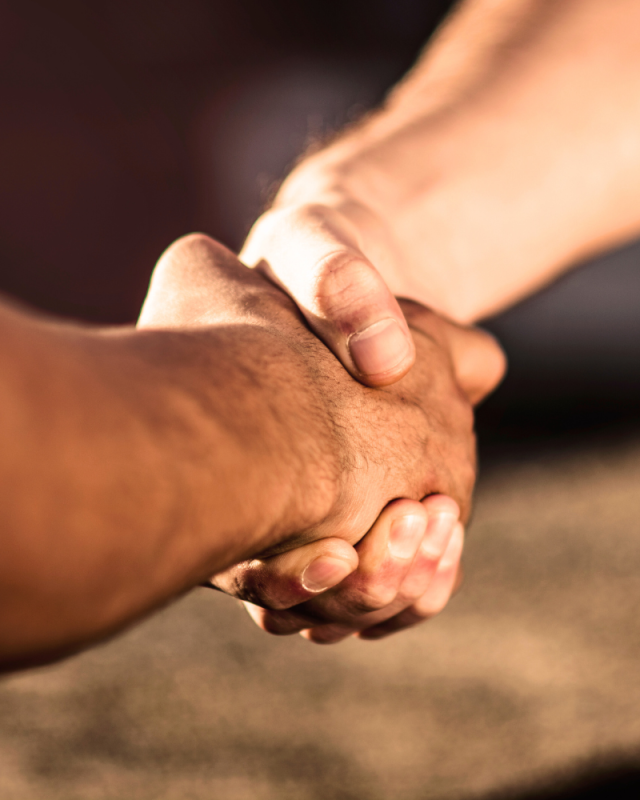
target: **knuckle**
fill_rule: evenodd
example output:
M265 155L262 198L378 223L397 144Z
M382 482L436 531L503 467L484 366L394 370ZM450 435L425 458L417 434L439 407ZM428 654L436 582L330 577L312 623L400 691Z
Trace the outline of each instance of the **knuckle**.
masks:
M360 255L348 250L328 254L317 264L315 291L315 297L318 310L321 314L331 317L347 316L363 309L362 313L370 314L371 303L382 288L381 280L371 265Z
M192 233L183 236L172 243L162 254L154 271L154 277L157 281L159 277L165 280L192 272L196 264L203 263L210 263L221 256L227 258L230 252L222 245L204 233Z
M209 235L199 232L192 232L181 237L177 240L177 244L181 244L196 247L200 247L208 249L216 247L216 243Z
M279 598L276 589L275 581L273 576L269 581L264 573L264 567L259 560L245 562L238 566L233 577L233 587L232 594L242 600L272 611L280 611L287 608L288 604Z
M447 605L449 599L449 595L438 594L438 596L424 598L414 604L413 612L419 619L424 620L434 617L441 613Z
M424 592L424 580L406 580L396 598L399 605L405 608L406 611L410 610L414 603L416 603Z
M192 233L181 237L177 240L166 250L164 255L183 257L209 256L221 246L210 237L201 233ZM181 257L172 263L182 266L186 263Z
M385 608L395 600L396 592L396 588L380 585L374 585L361 588L354 599L353 606L358 613L367 613L381 610Z
M318 644L331 644L336 643L351 635L355 631L351 628L343 625L334 624L330 625L324 625L309 629L308 639L311 641Z
M298 632L304 628L305 624L290 614L285 612L267 611L262 614L260 622L260 626L264 631L273 635L291 635Z

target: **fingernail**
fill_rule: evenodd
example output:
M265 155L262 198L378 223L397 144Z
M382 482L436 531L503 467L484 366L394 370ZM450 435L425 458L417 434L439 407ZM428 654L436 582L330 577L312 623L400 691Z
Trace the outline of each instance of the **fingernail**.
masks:
M406 560L414 556L426 531L427 521L423 516L405 516L393 522L391 527L388 545L389 551L393 557L400 559Z
M353 571L351 566L346 562L342 560L328 557L319 557L308 565L302 575L301 582L304 589L311 592L320 592L330 588L337 584Z
M364 375L375 375L390 372L399 366L410 354L410 344L405 333L395 319L390 318L375 323L350 337L348 344L352 359L360 372Z
M457 522L457 517L447 513L432 514L429 519L426 532L421 547L422 553L429 558L435 560L440 559L445 552L452 536L455 527Z
M464 541L464 530L461 523L457 523L454 530L448 545L442 557L438 566L438 571L444 571L454 566L460 558L462 552Z

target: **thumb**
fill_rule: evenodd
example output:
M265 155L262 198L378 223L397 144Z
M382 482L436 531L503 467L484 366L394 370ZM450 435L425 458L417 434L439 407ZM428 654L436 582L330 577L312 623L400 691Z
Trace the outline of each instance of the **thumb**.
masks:
M292 550L263 559L253 559L234 566L212 578L210 584L223 591L264 608L282 610L297 605L338 584L358 567L358 555L355 549L342 539L328 538L315 541Z
M415 360L415 349L412 337L400 307L375 268L361 252L355 228L337 212L324 206L309 205L290 209L275 209L262 216L253 228L240 255L243 262L264 272L290 295L311 327L356 379L369 386L384 386L395 382L409 370Z

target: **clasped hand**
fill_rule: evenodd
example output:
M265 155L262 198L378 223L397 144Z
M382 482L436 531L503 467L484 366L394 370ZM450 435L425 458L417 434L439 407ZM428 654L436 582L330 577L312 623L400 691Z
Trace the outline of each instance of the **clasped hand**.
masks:
M464 526L468 518L475 473L475 447L471 400L476 401L494 387L501 372L474 374L468 355L498 350L492 339L482 332L457 326L415 303L399 301L415 347L415 363L410 372L392 386L374 389L361 385L310 330L293 302L265 276L242 265L233 254L206 236L196 235L181 239L164 254L156 269L139 323L141 327L224 328L232 334L237 359L247 358L246 371L276 371L288 390L271 398L263 410L286 422L290 410L309 424L295 424L287 433L321 465L314 490L299 497L267 539L241 563L211 578L215 586L246 601L250 615L266 630L280 634L299 632L315 642L334 642L354 633L363 638L376 638L435 614L446 604L458 578ZM249 379L259 386L261 374L251 374Z

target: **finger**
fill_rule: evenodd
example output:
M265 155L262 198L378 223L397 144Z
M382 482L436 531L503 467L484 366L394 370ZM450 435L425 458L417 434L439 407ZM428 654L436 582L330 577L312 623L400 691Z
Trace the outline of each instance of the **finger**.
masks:
M460 565L460 559L463 551L464 533L462 525L457 524L445 553L432 577L424 594L410 606L392 618L363 630L359 634L360 638L369 640L378 639L417 624L431 618L441 612L458 586L461 574Z
M458 504L451 498L445 495L431 495L423 500L422 504L430 518L426 533L419 550L401 588L406 597L417 597L422 595L425 590L431 574L435 571L448 549L452 538L457 528L463 528L459 522L460 512Z
M252 615L263 629L282 634L296 632L320 624L339 625L348 635L357 628L362 615L377 609L383 608L393 601L403 581L422 542L428 521L428 515L423 505L416 501L404 499L395 501L387 505L370 531L355 547L359 561L357 569L331 591L288 612L274 611ZM455 502L446 497L446 509L457 508Z
M276 610L286 609L304 602L343 581L358 566L358 556L355 549L342 539L326 538L265 559L254 559L235 566L211 579L212 584L226 592L258 606Z
M425 536L408 569L400 570L398 574L406 573L398 591L400 608L390 602L386 615L384 611L364 614L357 620L350 618L347 623L334 622L307 627L316 621L314 613L305 608L285 610L270 610L249 602L244 603L246 610L260 628L275 635L289 635L299 632L307 639L319 644L336 643L365 628L374 629L374 625L389 616L395 617L399 610L404 611L406 606L415 601L427 592L429 583L436 574L443 552L447 552L447 545L457 526L452 513L456 507L455 502L445 496L434 495L424 501L431 513ZM450 594L458 590L462 577L462 569L458 567ZM441 576L437 573L436 600ZM421 617L410 624L422 621Z
M397 607L387 614L386 619L410 606L427 592L458 528L464 530L459 522L458 506L452 499L441 495L434 495L423 501L424 505L431 506L429 524L426 535L400 588ZM382 616L378 619L371 618L371 624L385 620Z
M450 354L456 380L471 404L475 405L496 388L505 375L507 363L505 354L497 341L491 334L477 327L463 326L445 319L413 301L401 300L400 305L410 326L418 329L440 342Z
M265 609L260 606L244 601L243 604L247 612L256 624L260 628L264 631L273 635L284 636L296 634L310 623L299 611L293 610L290 611L286 610L281 611Z
M361 252L355 230L341 215L324 207L307 206L302 208L274 210L263 216L251 233L240 256L247 265L261 269L285 289L294 300L314 331L334 353L355 378L370 386L383 386L395 382L409 370L415 359L415 349L412 337L398 303L373 265Z
M504 377L506 370L506 356L495 338L487 332L478 328L463 328L448 322L445 329L449 338L451 356L457 381L472 405L476 405L497 387Z
M328 596L316 602L326 607L325 614L330 614L336 623L350 623L363 615L383 609L393 602L421 546L428 528L432 523L427 510L423 504L412 500L402 499L391 502L387 505L370 531L356 546L359 559L358 568ZM457 503L445 497L445 511L457 514Z
M390 592L386 602L382 603L385 582L384 570L369 572L366 558L360 553L360 565L358 570L334 592L345 605L342 614L334 612L330 623L305 629L302 634L306 638L317 643L331 643L336 642L360 630L368 628L396 615L410 605L424 593L438 566L456 526L460 509L450 497L435 495L428 498L421 504L428 517L426 531L409 567L398 573L393 585L393 597ZM348 592L349 584L355 584L357 590L355 594ZM370 601L371 596L381 599L374 605ZM369 566L375 570L376 565L374 560ZM354 609L363 613L353 613ZM405 578L399 581L401 574Z

